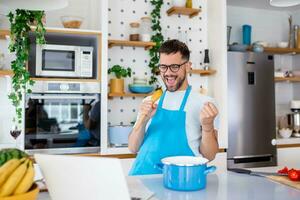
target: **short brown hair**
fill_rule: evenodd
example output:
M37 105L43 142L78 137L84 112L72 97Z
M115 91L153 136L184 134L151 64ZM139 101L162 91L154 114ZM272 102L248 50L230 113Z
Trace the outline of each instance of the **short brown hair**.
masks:
M174 39L170 40L168 40L163 43L159 49L159 56L162 53L169 55L170 54L174 54L178 52L182 55L182 59L189 60L190 56L190 52L186 44L178 40Z

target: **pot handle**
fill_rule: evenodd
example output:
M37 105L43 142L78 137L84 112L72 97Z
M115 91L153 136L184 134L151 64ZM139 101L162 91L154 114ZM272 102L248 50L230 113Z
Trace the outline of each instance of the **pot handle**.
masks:
M163 169L164 164L160 163L156 164L155 166L158 170L162 171Z
M215 171L216 171L216 167L214 166L210 166L209 168L208 166L204 172L205 175L209 174L207 173L211 173Z

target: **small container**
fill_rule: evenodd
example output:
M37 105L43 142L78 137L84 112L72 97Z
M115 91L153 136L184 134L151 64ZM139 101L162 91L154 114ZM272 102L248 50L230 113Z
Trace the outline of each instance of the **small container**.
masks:
M139 41L140 37L139 32L139 28L140 24L137 22L132 22L134 23L130 23L130 28L131 26L130 30L129 39L131 41Z
M300 49L300 30L298 27L297 31L296 35L297 33L297 39L296 48Z
M192 0L186 0L186 8L192 8L193 6Z
M251 29L252 29L250 25L243 25L243 44L247 45L251 45Z
M142 17L141 19L140 36L141 41L147 42L151 41L152 30L151 27L152 24L151 19L150 17Z
M293 34L294 38L294 48L297 48L298 37L297 33L298 33L299 26L298 25L294 25L294 30Z
M84 18L77 16L62 16L61 19L62 23L65 29L66 28L75 28L79 29L84 19Z
M203 61L204 65L203 69L205 70L208 70L209 68L209 62L210 64L209 55L209 51L210 50L206 49L205 50L204 63Z

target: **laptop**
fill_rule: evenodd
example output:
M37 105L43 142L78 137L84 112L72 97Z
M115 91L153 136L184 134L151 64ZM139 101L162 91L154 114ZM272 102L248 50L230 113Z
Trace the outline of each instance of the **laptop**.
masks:
M139 188L136 188L136 183L134 190L138 190L140 194L145 195L140 197L138 196L131 197L122 168L120 160L116 158L110 158L88 157L81 156L57 155L35 154L34 156L36 161L40 168L46 183L50 196L52 200L65 200L69 199L76 200L82 200L86 199L91 200L128 200L133 199L137 200L148 199L153 195L142 183L138 184Z

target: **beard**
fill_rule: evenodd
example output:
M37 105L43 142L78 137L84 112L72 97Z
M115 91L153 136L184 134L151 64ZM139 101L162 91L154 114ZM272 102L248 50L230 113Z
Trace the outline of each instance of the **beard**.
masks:
M163 80L167 90L171 92L174 92L178 90L183 84L186 79L186 72L184 72L184 76L183 77L179 77L176 75L165 75L163 76ZM177 83L173 86L169 86L167 82L168 77L169 78L174 78Z

